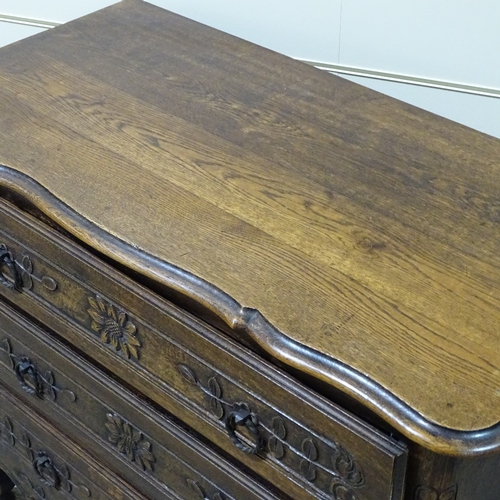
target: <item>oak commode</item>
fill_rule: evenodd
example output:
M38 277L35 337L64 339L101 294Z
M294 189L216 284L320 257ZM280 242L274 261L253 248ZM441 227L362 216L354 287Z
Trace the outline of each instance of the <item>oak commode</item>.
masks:
M0 50L0 498L10 498L8 491L35 498L267 500L499 500L500 488L500 141L140 1L128 0Z

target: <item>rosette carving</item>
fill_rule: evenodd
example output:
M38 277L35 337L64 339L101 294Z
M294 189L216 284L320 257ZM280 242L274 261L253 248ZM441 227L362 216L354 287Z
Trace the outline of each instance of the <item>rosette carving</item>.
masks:
M130 461L135 463L144 470L152 471L155 458L151 450L151 443L144 439L143 434L121 418L118 414L108 413L107 418L108 422L105 425L109 432L108 441L115 445L119 452L127 456Z
M112 346L116 351L120 351L128 358L133 357L139 359L139 350L141 344L137 337L137 331L136 327L129 319L127 314L123 311L119 310L113 305L107 302L99 296L88 297L88 301L91 307L87 311L92 319L91 328L98 333L102 341Z

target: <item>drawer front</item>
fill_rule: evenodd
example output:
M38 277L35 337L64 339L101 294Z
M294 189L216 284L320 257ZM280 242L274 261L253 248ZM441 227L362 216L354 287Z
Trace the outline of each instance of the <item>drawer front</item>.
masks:
M6 305L2 305L0 312L0 378L17 397L32 406L76 442L92 451L94 457L118 474L151 499L163 499L166 492L170 497L188 499L206 498L223 499L274 500L278 498L263 487L243 474L149 405L26 320Z
M128 383L171 412L293 498L355 498L359 500L396 500L401 499L406 465L406 449L400 444L380 433L306 388L226 337L141 287L52 230L4 205L1 209L0 242L9 252L16 264L3 263L3 276L11 283L14 276L12 266L18 271L18 289L0 287L5 297L51 327L73 344Z
M29 407L25 405L11 393L0 382L0 467L16 485L23 498L38 499L66 499L71 498L79 500L89 498L96 500L147 500L147 498L136 492L125 482L101 464L96 463L95 458L76 445Z

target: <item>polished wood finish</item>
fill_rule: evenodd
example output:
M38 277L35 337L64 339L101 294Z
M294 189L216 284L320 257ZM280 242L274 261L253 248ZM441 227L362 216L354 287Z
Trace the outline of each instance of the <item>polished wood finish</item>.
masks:
M42 322L50 323L53 330L118 376L230 453L235 453L247 466L295 498L314 498L329 489L333 477L341 475L340 469L330 463L341 449L340 459L352 463L353 469L345 478L358 490L356 498L400 498L406 469L406 448L316 394L210 328L138 286L55 232L0 201L0 213L4 222L0 232L0 245L4 245L16 260L32 270L32 277L23 284L24 293L0 288L0 295ZM227 434L225 423L234 403L247 403L258 419L265 446L258 459L239 452ZM110 308L126 316L126 325L134 329L133 354L124 352L122 343L113 348L111 339L104 339L93 327L95 321L108 320ZM303 447L312 442L320 457L318 467L322 472L313 483L307 479L302 466ZM3 318L0 312L0 323L8 324L4 330L24 343L23 353L37 342L29 338L26 326L15 327L21 320ZM70 374L77 362L51 361L64 374ZM84 374L72 376L82 385ZM44 286L44 282L57 284L57 288ZM78 407L70 405L69 410L79 411ZM41 355L41 346L33 350ZM96 392L95 383L87 382ZM62 358L70 359L69 353Z
M100 500L118 499L123 500L146 500L147 497L140 494L106 467L96 462L92 455L72 442L56 428L44 419L30 407L22 403L16 398L0 382L0 396L2 403L0 410L0 469L5 469L21 491L24 498L84 498L89 497ZM169 494L162 498L175 498Z
M496 500L500 487L494 473L500 457L500 252L499 141L140 1L130 0L0 50L0 196L0 289L2 317L16 332L12 341L48 365L68 349L61 376L85 380L103 372L101 403L107 405L117 391L122 411L137 404L144 409L142 435L152 438L171 431L155 426L155 411L166 412L198 437L187 446L236 471L236 483L221 475L221 489L260 483L271 497L387 500ZM18 399L82 444L67 424L74 417L53 414L39 400L31 400L11 385L5 398ZM99 460L139 489L139 481L103 452ZM189 482L193 498L218 495ZM163 468L154 488L147 495L154 497L169 478ZM34 331L38 341L20 339Z
M165 489L173 497L189 498L192 482L211 495L218 492L224 497L254 500L277 500L276 496L270 493L230 465L145 402L119 385L111 378L93 367L28 322L5 305L0 314L0 378L9 389L28 404L57 423L58 431L72 436L77 443L90 450L100 463L116 471L149 499L164 499ZM19 365L27 359L41 385L39 393L33 395L30 374L19 374ZM129 433L132 439L127 441Z
M465 432L497 425L500 381L497 326L499 319L499 198L498 141L262 49L139 2L125 2L3 50L0 63L2 163L31 176L80 215L139 253L123 251L120 261L205 302L229 323L245 328L277 357L285 357L266 342L271 330L310 349L288 361L350 391L339 375L336 359L378 384L381 393L394 395L428 421ZM364 401L410 436L425 432L403 419L388 395L385 401ZM151 261L167 263L211 285L200 298L186 281L163 275ZM94 242L95 235L66 221L59 221L88 243L111 255L115 255L108 241ZM247 310L258 310L266 320L265 332L248 325ZM370 383L351 392L361 400Z

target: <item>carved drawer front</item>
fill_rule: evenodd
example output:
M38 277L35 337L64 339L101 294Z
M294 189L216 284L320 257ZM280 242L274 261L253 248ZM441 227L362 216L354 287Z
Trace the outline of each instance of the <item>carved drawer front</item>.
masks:
M95 500L148 500L144 496L133 489L125 482L101 464L96 463L95 458L75 444L62 433L60 429L52 426L38 414L19 400L0 383L0 469L13 481L20 493L16 498L37 499L70 499L81 500L89 498Z
M407 451L403 445L379 432L313 392L217 331L135 283L64 237L33 219L4 204L0 204L0 241L7 256L1 269L6 286L0 286L0 293L39 320L48 325L88 355L158 404L165 408L293 498L310 499L401 500L405 475Z
M279 499L258 483L246 476L150 406L42 331L5 305L0 305L0 378L16 396L32 406L76 442L92 451L100 464L104 464L121 476L150 499L164 499L166 494L173 498L222 500L226 499L275 500Z

